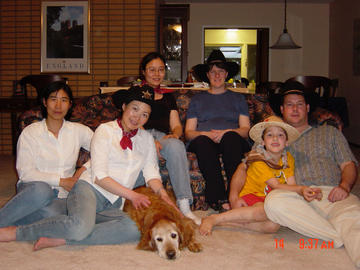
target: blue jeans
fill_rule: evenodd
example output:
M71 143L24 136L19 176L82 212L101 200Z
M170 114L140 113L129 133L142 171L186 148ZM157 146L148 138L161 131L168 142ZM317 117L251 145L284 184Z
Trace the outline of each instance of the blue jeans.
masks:
M112 204L98 191L90 184L83 180L79 180L70 192L67 199L67 207L68 215L61 215L44 219L30 225L18 226L16 232L16 239L19 241L34 241L41 237L59 238L66 239L68 245L92 245L117 244L139 240L140 234L134 222L124 213L118 210L122 203L121 198ZM109 215L105 215L107 220L95 225L96 216L96 212L109 213ZM111 211L116 211L114 217L111 216Z
M4 227L14 225L28 224L50 216L54 216L62 213L66 210L65 203L65 199L57 199L57 190L52 189L50 185L44 182L34 181L35 182L23 183L21 182L17 184L17 194L0 209L0 227Z
M187 157L185 146L183 142L177 139L173 138L163 139L166 134L155 129L147 130L153 135L154 139L159 141L163 147L160 151L161 156L166 160L166 166L169 174L170 180L172 186L177 200L184 199L188 199L191 205L193 200L192 191L190 185L189 167ZM142 174L140 174L138 179L137 184L141 181ZM145 181L142 177L142 182L145 183Z

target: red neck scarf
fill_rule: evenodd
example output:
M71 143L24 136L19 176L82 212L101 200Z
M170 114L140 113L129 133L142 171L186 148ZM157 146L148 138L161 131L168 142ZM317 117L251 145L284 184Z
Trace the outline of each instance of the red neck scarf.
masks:
M153 86L154 92L155 92L159 94L169 93L175 91L172 89L160 88L160 85L155 88ZM141 84L142 85L146 85L147 83L144 79Z
M121 140L120 141L120 145L124 151L126 148L130 148L128 149L132 150L132 143L131 138L137 134L138 129L133 130L129 132L125 132L120 120L118 117L117 122L119 126L122 130L123 132L123 136Z

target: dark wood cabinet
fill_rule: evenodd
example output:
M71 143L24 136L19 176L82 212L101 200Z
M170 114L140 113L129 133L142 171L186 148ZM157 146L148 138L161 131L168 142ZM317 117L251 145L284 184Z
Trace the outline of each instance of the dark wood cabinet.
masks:
M165 56L168 67L167 75L166 79L173 81L180 81L184 82L186 78L188 69L187 56L188 56L187 25L189 18L189 5L176 4L178 5L160 5L159 10L159 18L158 27L159 25L158 40L159 52Z
M7 98L0 98L0 113L10 113L11 119L11 123L12 145L12 151L15 156L16 153L16 147L18 135L18 115L23 112L37 105L38 105L37 100L34 98L16 97L9 97Z

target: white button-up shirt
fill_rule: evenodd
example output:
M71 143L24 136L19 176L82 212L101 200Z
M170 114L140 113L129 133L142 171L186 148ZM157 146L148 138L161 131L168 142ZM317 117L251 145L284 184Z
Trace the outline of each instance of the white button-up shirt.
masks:
M78 158L79 151L81 147L89 151L91 139L93 135L93 131L88 127L79 123L64 121L57 138L48 130L45 118L42 121L34 123L26 127L22 132L19 138L17 146L17 155L16 166L20 182L42 181L47 183L54 188L59 190L58 198L63 198L67 197L68 192L59 186L60 178L72 177L76 169L76 162ZM85 167L89 167L87 164Z
M147 183L151 179L161 179L158 164L154 140L151 134L144 130L139 129L136 135L131 138L132 144L132 151L127 147L124 151L120 145L120 140L122 139L123 133L116 120L114 120L100 125L96 130L91 143L91 184L108 199L112 203L118 200L119 196L109 192L94 183L96 178L100 180L106 177L110 177L125 187L131 189L133 188L141 170ZM81 178L85 177L85 172Z

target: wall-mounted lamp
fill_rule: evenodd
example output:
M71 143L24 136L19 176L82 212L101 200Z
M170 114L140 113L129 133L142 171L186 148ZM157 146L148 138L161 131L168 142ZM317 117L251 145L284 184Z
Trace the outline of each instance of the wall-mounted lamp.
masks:
M272 46L269 48L274 49L297 49L302 47L300 46L298 46L293 40L291 36L288 32L286 25L286 18L287 1L285 0L284 11L284 27L283 32L279 37L279 38L276 43Z

